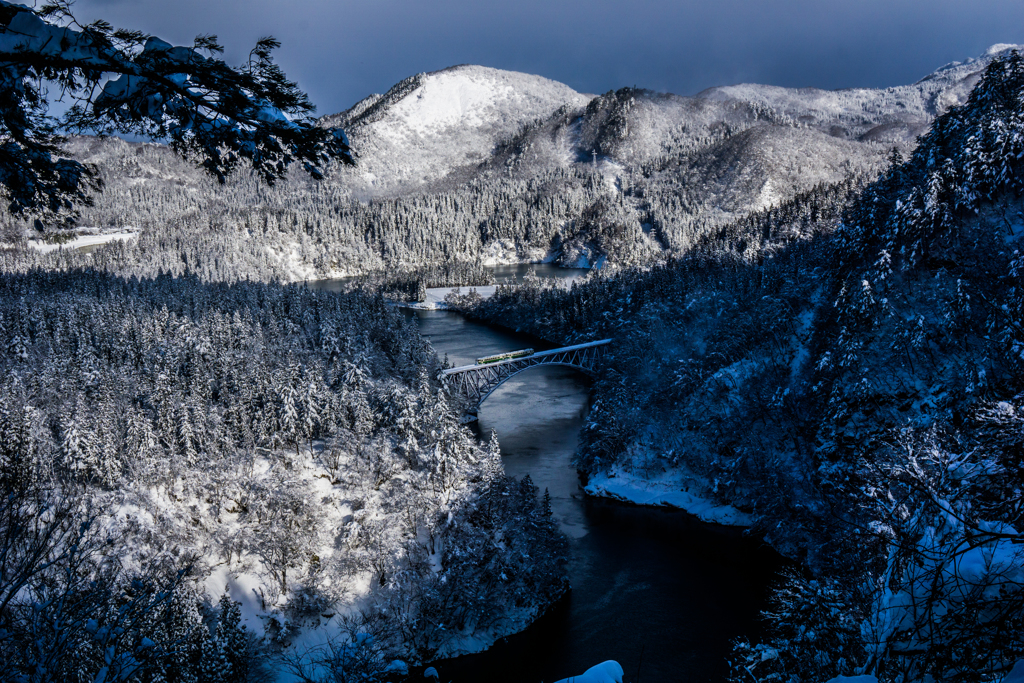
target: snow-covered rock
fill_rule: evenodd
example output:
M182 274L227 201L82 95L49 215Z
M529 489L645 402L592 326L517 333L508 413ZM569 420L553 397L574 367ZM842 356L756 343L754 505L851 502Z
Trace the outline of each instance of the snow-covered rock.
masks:
M556 682L557 683L622 683L624 673L620 664L613 660L608 660L588 669L586 672L579 676L570 677Z

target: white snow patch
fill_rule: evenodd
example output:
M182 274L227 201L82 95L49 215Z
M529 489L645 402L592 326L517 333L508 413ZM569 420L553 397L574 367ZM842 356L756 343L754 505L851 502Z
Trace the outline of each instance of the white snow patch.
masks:
M610 159L603 159L597 164L597 169L601 174L604 180L605 187L609 195L616 196L621 193L621 189L622 177L625 172L625 166Z
M1009 50L1019 49L1023 46L1017 44L997 43L988 48L984 55L987 57L993 57Z
M579 676L575 676L558 681L555 683L622 683L624 673L620 664L616 661L612 660L608 660L588 669L585 673Z
M752 524L751 516L731 506L713 502L684 489L678 473L674 471L647 478L614 469L611 473L594 475L584 490L588 495L610 498L640 505L678 508L698 517L701 521L727 526L746 527Z
M258 616L265 613L262 607L259 591L264 582L254 574L231 572L225 564L216 566L203 583L206 594L215 605L219 598L227 590L231 599L240 604L242 623L251 633L264 634L264 623Z
M139 233L135 231L128 231L123 231L101 234L80 235L64 243L50 243L40 240L28 240L28 246L37 251L47 253L63 249L75 250L102 245L115 241L129 241L137 239Z
M778 192L774 186L770 177L765 179L765 181L758 196L753 202L754 210L764 210L773 207L781 202L787 196Z
M403 99L392 108L389 125L380 127L380 135L399 141L405 139L409 132L419 135L427 135L440 129L478 127L488 122L488 110L500 102L518 99L516 91L509 83L490 77L490 74L460 70L452 72L442 72L432 75L411 95Z

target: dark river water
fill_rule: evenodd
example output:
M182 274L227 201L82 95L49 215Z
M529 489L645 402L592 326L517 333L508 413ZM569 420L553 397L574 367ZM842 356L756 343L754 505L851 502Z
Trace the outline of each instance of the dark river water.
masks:
M494 276L496 281L500 283L508 279L513 279L520 282L526 274L531 272L541 277L572 280L586 275L588 269L561 268L551 264L516 264L512 265L492 266L488 268Z
M759 613L781 560L772 550L735 530L706 525L681 512L638 507L585 497L571 462L589 405L589 379L567 368L539 367L517 375L498 388L481 406L475 429L483 440L496 430L507 473L519 478L528 473L541 490L549 489L557 522L570 541L570 596L531 627L482 653L434 663L444 682L537 683L576 675L605 660L616 659L624 668L626 682L722 681L727 671L725 660L734 638L757 635ZM551 347L538 339L470 321L448 311L408 311L439 355L456 365L472 364L480 356L527 347L539 349ZM528 267L512 266L498 277L521 277ZM541 276L566 276L566 271L542 266Z

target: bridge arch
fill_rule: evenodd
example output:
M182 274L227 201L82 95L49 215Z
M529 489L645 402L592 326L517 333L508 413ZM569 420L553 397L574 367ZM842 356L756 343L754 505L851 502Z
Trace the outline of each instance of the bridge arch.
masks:
M593 377L598 374L599 364L611 339L597 341L535 353L529 356L480 365L469 365L445 370L443 374L453 390L466 399L469 406L467 412L475 414L484 400L495 390L510 378L528 369L543 365L559 365L573 368Z

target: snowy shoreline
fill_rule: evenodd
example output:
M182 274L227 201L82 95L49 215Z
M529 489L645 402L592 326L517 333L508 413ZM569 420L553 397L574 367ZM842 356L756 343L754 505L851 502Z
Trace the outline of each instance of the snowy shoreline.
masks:
M666 473L657 478L644 478L622 471L593 475L584 489L586 495L596 498L603 498L645 507L678 509L691 515L705 523L738 528L747 528L753 525L753 517L732 506L715 503L688 491L681 472ZM424 302L396 302L396 306L416 310L456 310L445 302L445 297L458 287L429 288ZM488 298L494 294L496 286L463 287L465 294L474 291L482 298ZM490 321L487 325L496 325Z
M460 290L461 293L467 294L474 291L483 299L493 296L496 290L496 285L488 285L486 286L474 286L431 288L426 289L426 296L423 302L397 302L398 307L416 310L455 310L444 299L455 290Z
M139 231L129 230L117 230L119 231L97 234L81 234L63 243L51 243L40 240L30 239L28 243L29 248L43 253L47 253L61 249L78 250L90 247L96 247L107 244L113 241L128 241L138 239Z
M732 506L715 503L683 489L677 479L669 476L653 479L644 479L628 473L615 472L611 474L603 473L592 476L584 489L586 495L596 498L604 498L646 507L655 507L677 509L685 512L706 523L739 528L749 528L753 522L752 516Z

